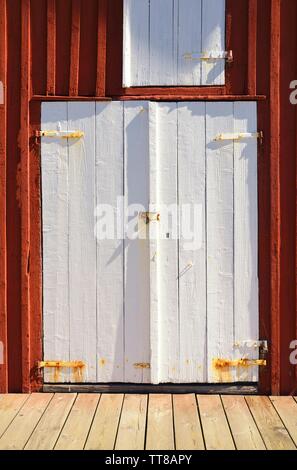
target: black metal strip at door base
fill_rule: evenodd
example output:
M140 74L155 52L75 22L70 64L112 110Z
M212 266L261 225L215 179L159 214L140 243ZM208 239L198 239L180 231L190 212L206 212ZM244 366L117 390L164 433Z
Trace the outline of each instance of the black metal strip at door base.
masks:
M214 384L159 384L155 385L149 384L112 383L96 384L67 384L50 384L48 383L43 385L43 391L49 393L65 392L84 393L151 393L166 393L183 394L187 393L233 395L254 395L258 394L258 385L254 383Z

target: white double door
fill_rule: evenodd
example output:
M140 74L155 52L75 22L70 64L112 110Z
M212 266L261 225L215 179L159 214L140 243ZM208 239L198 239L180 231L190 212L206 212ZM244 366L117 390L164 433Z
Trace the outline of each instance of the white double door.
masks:
M42 107L42 130L83 131L84 137L76 138L42 137L43 279L44 312L44 360L69 362L68 367L45 369L45 382L201 383L257 381L258 373L257 366L239 367L235 361L240 358L257 359L259 350L249 347L258 337L257 222L257 141L253 136L237 141L232 138L240 133L254 134L257 130L256 104L249 102L115 102L105 103L44 103ZM82 365L77 373L75 361Z

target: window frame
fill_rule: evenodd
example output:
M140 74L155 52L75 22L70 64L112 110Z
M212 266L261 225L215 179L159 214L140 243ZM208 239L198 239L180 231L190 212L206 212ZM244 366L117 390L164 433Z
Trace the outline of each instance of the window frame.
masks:
M124 24L124 0L114 0L108 3L107 30L107 53L106 76L106 95L112 97L126 97L130 99L143 96L149 99L171 97L199 98L208 99L212 97L237 96L247 96L251 99L257 99L255 88L250 86L256 62L256 54L252 47L250 52L248 45L256 44L256 29L251 27L255 20L252 6L256 0L242 0L242 5L239 10L237 0L226 0L226 29L225 34L226 50L233 50L233 62L229 63L226 60L225 75L225 85L177 86L167 86L123 87L123 46Z

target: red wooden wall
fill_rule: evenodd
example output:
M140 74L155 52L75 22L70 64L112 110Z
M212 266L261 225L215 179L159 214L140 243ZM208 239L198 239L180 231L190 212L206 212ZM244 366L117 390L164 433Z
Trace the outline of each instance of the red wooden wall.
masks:
M297 337L296 292L296 197L297 107L289 102L289 83L297 77L297 0L239 0L227 0L227 48L233 50L234 62L227 70L226 87L137 88L123 89L121 85L122 0L0 0L0 80L4 85L4 103L0 105L0 339L4 344L4 364L0 366L0 392L30 391L40 389L41 379L36 368L36 362L42 358L42 289L40 167L40 146L33 133L40 128L40 102L49 99L133 99L144 96L155 99L205 99L214 100L259 99L259 129L264 131L264 142L259 148L259 261L261 338L269 340L269 366L261 373L260 390L264 393L292 393L297 391L297 367L289 364L290 342Z

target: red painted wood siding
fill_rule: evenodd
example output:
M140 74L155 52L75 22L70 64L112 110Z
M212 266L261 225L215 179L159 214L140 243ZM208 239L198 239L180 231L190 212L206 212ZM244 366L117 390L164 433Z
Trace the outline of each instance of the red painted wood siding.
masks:
M254 99L261 96L266 98L259 102L259 128L264 130L264 141L259 150L259 259L261 337L270 341L269 367L261 372L260 389L266 393L292 393L297 391L297 368L289 363L289 344L297 335L296 294L296 199L297 107L289 103L289 83L297 78L297 5L295 0L241 0L239 9L237 0L227 0L226 28L226 47L233 50L234 63L227 68L226 87L139 88L123 89L121 84L122 72L122 0L0 0L0 79L6 86L5 105L0 105L0 215L0 334L8 357L4 365L0 365L0 391L22 391L37 390L42 383L35 366L42 353L42 288L40 170L39 144L35 140L33 131L40 127L40 101L47 99L132 99L143 97L157 99Z

